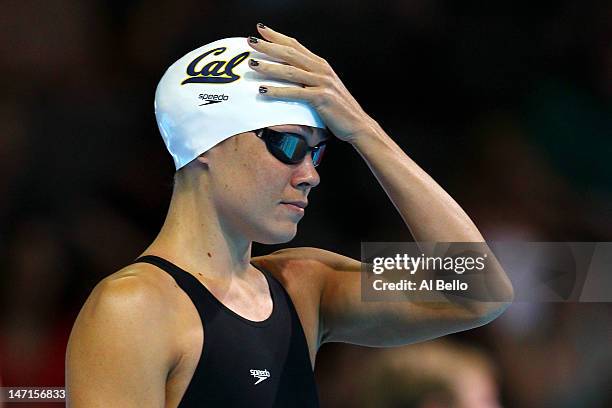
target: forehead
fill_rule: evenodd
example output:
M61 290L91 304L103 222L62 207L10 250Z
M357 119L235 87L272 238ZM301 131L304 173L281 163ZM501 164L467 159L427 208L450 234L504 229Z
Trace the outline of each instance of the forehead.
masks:
M282 125L269 126L267 127L275 131L290 132L295 133L304 136L306 140L309 144L313 146L318 144L329 139L329 135L326 129L319 128L302 125L286 124Z

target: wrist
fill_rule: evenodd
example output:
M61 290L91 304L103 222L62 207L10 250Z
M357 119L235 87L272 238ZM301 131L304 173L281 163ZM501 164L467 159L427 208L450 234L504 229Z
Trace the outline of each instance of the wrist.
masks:
M381 135L382 130L378 123L372 118L368 118L363 122L362 126L359 127L357 131L352 134L347 140L353 147L357 148L366 141L377 137Z

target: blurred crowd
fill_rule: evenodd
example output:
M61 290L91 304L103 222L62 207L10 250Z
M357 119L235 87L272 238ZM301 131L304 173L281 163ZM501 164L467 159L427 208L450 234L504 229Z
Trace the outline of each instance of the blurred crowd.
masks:
M2 5L0 47L0 257L0 381L3 386L62 386L64 382L64 352L70 328L83 302L97 281L130 263L157 234L169 203L174 168L157 130L153 109L154 87L168 65L188 51L218 38L254 35L258 20L295 38L328 61L359 102L399 145L459 202L489 241L612 241L612 60L612 3L605 1L475 1L421 0L386 2L364 1L180 1L23 0ZM612 407L611 303L559 303L515 302L501 318L486 326L423 344L380 350L341 344L324 345L317 359L316 373L323 407ZM318 246L359 259L360 241L404 241L412 237L361 158L338 140L330 149L320 170L322 182L312 193L308 216L301 221L297 238L288 246ZM283 247L254 245L254 257Z

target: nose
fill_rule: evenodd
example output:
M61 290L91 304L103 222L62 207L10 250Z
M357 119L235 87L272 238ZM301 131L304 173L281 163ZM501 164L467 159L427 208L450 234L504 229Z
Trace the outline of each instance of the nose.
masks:
M300 163L295 167L291 183L293 187L306 189L316 187L320 182L320 177L318 173L313 164L312 158L310 154L308 154L301 163Z

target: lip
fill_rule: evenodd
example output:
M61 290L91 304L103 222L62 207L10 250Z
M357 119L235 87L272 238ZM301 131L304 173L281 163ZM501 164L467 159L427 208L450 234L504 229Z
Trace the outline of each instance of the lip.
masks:
M307 207L308 203L309 202L303 201L289 201L285 202L282 202L282 204L287 204L291 205L304 209Z
M302 202L282 202L281 204L286 208L292 212L303 215L305 211L304 208L308 205Z

